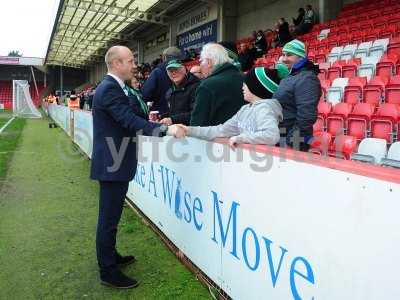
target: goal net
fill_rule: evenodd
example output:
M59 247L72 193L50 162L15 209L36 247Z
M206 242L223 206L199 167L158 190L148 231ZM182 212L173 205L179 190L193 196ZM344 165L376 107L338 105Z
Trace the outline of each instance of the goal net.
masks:
M29 83L25 80L13 80L13 114L19 117L28 118L42 118L41 114L35 106L32 101L29 90Z

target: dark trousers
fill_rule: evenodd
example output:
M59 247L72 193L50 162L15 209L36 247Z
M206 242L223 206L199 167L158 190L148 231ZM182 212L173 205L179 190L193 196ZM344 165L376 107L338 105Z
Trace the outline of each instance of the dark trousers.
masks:
M120 220L122 212L124 201L128 188L129 182L122 182L100 181L99 213L96 238L96 244L97 258L101 273L106 273L116 268L116 256L119 255L116 250L116 237L118 224Z

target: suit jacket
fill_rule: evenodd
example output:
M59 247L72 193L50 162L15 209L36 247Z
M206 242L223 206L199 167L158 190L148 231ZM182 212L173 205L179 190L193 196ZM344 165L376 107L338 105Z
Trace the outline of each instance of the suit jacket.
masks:
M121 87L115 79L107 75L96 89L96 91L93 101L92 113L93 117L93 148L91 166L91 178L95 180L104 181L131 181L135 174L137 165L136 144L135 139L137 131L141 130L143 135L153 135L160 136L162 135L158 129L160 124L149 122L137 116L133 108L130 104L130 100L125 94ZM116 159L119 152L120 160Z

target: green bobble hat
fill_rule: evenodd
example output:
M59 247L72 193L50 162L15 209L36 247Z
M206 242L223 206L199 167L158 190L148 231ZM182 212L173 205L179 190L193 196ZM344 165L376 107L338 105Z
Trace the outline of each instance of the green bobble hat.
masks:
M306 57L306 52L304 43L296 39L285 44L285 45L282 50L283 53L290 53L298 56L304 58Z
M273 93L277 91L279 84L280 80L281 80L276 69L270 69L263 67L257 67L250 70L245 76L244 81L251 93L262 99L269 99L272 97Z

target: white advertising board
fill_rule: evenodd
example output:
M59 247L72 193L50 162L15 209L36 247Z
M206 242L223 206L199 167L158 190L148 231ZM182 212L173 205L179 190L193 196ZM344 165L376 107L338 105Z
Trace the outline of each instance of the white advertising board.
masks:
M81 110L74 110L74 136L73 138L75 143L85 152L90 158L92 154L93 130L93 125L92 114L89 112Z
M231 150L224 144L212 143L190 138L177 142L172 138L152 138L140 136L139 141L139 161L135 179L129 184L128 197L193 263L234 299L400 299L400 287L397 283L397 271L400 267L400 255L398 249L400 245L400 217L400 177L398 171L389 170L395 180L386 180L379 177L380 170L387 173L387 169L372 166L374 176L367 176L359 170L369 168L351 162L335 161L335 168L280 157L276 155L241 149ZM91 118L88 113L75 111L75 130L88 129ZM78 139L76 143L88 154L92 146ZM348 171L350 163L356 166L355 171ZM60 118L50 110L51 117Z
M400 237L398 212L400 208L400 185L376 179L291 160L282 161L279 157L242 150L243 159L237 159L241 155L230 150L226 145L209 143L189 138L187 145L177 144L171 146L167 139L159 145L159 160L140 161L135 179L131 184L127 195L179 249L234 299L400 299L400 287L396 284L400 253L396 246L400 244ZM207 152L207 147L219 156L224 150L232 157L229 161L216 162ZM143 157L151 158L155 143L141 142ZM183 153L190 153L190 158L183 162L172 158ZM173 149L174 155L166 155Z
M51 103L48 107L48 111L49 115L57 124L59 126L69 135L70 135L70 110L68 107L60 105L52 104Z

